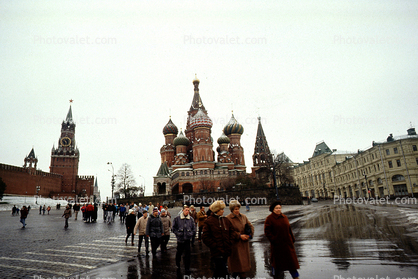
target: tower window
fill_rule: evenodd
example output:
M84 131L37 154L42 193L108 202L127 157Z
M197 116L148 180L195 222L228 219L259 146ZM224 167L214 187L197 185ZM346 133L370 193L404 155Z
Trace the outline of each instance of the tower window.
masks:
M386 155L390 155L390 150L388 149L386 149Z
M401 161L399 160L395 161L397 162L397 166L400 167L401 165Z
M418 149L417 150L417 145L412 145L413 151L417 151Z
M394 154L398 154L398 150L396 146L394 149Z
M389 168L393 168L393 166L392 161L388 161L388 164Z

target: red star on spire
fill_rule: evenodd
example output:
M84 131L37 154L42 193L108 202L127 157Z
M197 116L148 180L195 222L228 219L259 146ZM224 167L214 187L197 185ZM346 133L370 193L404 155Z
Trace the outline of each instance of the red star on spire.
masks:
M72 103L73 101L73 99L70 99L69 102Z

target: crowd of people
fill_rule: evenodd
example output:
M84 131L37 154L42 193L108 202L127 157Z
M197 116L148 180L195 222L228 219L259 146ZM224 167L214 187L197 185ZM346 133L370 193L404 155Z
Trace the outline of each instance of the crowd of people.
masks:
M119 215L120 222L125 224L127 233L125 243L131 238L131 245L134 245L135 234L138 236L138 256L149 256L151 243L151 253L155 258L158 247L162 253L166 253L171 231L175 235L177 244L175 261L178 273L182 274L181 263L183 259L184 275L190 275L191 259L191 249L195 244L196 234L199 245L203 243L209 248L211 256L210 263L214 278L246 278L246 274L251 270L250 250L249 241L254 235L254 227L245 215L240 212L241 205L238 201L234 200L229 203L230 214L224 216L225 205L223 201L218 200L211 204L207 212L202 205L197 213L193 205L185 205L173 218L167 207L159 204L155 206L151 203L146 205L131 203L122 204L106 203L102 204L104 222L110 224L115 221L116 216ZM298 273L299 265L294 246L295 239L287 217L281 211L281 203L277 201L268 207L271 213L264 222L264 232L271 245L271 254L270 259L273 278L283 278L283 271L289 271L292 277L298 279ZM68 228L68 220L72 215L73 210L76 221L79 211L81 211L84 222L97 222L98 204L83 204L67 205L62 215L66 219L64 228ZM12 210L12 216L19 215L23 230L26 226L26 221L30 208L24 206L19 210L15 205ZM51 208L44 205L39 207L39 214L49 212ZM143 241L145 245L145 254L140 254Z

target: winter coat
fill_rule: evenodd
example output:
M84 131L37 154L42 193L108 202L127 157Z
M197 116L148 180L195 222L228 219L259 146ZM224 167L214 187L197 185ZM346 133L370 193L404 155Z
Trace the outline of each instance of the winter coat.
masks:
M164 235L169 235L170 233L170 232L172 225L171 218L166 215L164 216L160 216L161 220L163 224L163 229Z
M86 211L90 212L94 211L94 206L92 204L88 204L86 207Z
M136 223L135 227L134 228L134 234L137 235L145 235L146 233L147 223L149 218L148 215L145 219L143 215L142 217L140 217ZM133 216L135 216L134 214ZM138 230L138 234L137 232Z
M208 218L204 216L207 214L205 212L199 211L196 215L198 223L198 227L202 227L203 226L205 221Z
M62 216L63 216L67 219L72 216L71 213L71 209L70 208L66 208Z
M146 228L146 235L149 235L147 236L152 237L161 238L164 230L163 227L163 225L159 216L155 217L152 215L151 215L147 218L148 220Z
M233 228L231 223L229 219L222 216L219 216L214 213L212 213L206 220L203 226L203 230L202 239L205 245L210 248L211 256L213 258L225 257L229 257L231 253L232 242L233 236Z
M196 225L197 221L197 214L196 210L190 210L189 214L193 219Z
M236 215L231 212L227 217L230 221L232 225L233 229L232 240L232 251L231 255L228 260L228 267L232 273L240 273L249 271L251 268L249 241L247 240L245 241L241 239L241 234L245 234L244 232L245 228L245 224L249 224L251 228L251 235L254 235L254 228L245 215L243 214Z
M21 214L20 218L22 219L26 219L29 212L27 208L22 208L20 211L20 216Z
M182 213L174 219L173 224L173 232L176 236L178 242L183 243L184 241L192 239L192 238L195 234L196 230L194 219L190 216L190 214L186 216Z
M125 225L128 232L133 232L136 225L136 215L134 214L128 214L126 217Z
M266 218L264 228L265 234L271 244L271 264L275 269L280 271L289 270L294 270L299 269L299 265L294 246L295 239L291 229L290 224L286 215L282 214L278 215L274 213L272 213Z

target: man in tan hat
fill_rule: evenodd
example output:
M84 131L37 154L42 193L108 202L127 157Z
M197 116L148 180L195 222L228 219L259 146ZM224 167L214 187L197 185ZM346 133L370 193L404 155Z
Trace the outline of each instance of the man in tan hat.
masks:
M203 225L203 230L202 239L205 245L206 245L210 248L211 256L211 264L214 268L213 273L214 271L213 277L218 278L218 277L225 278L230 275L227 268L227 260L231 253L233 234L233 228L229 219L223 217L224 209L226 206L223 201L217 200L210 207L212 212Z

